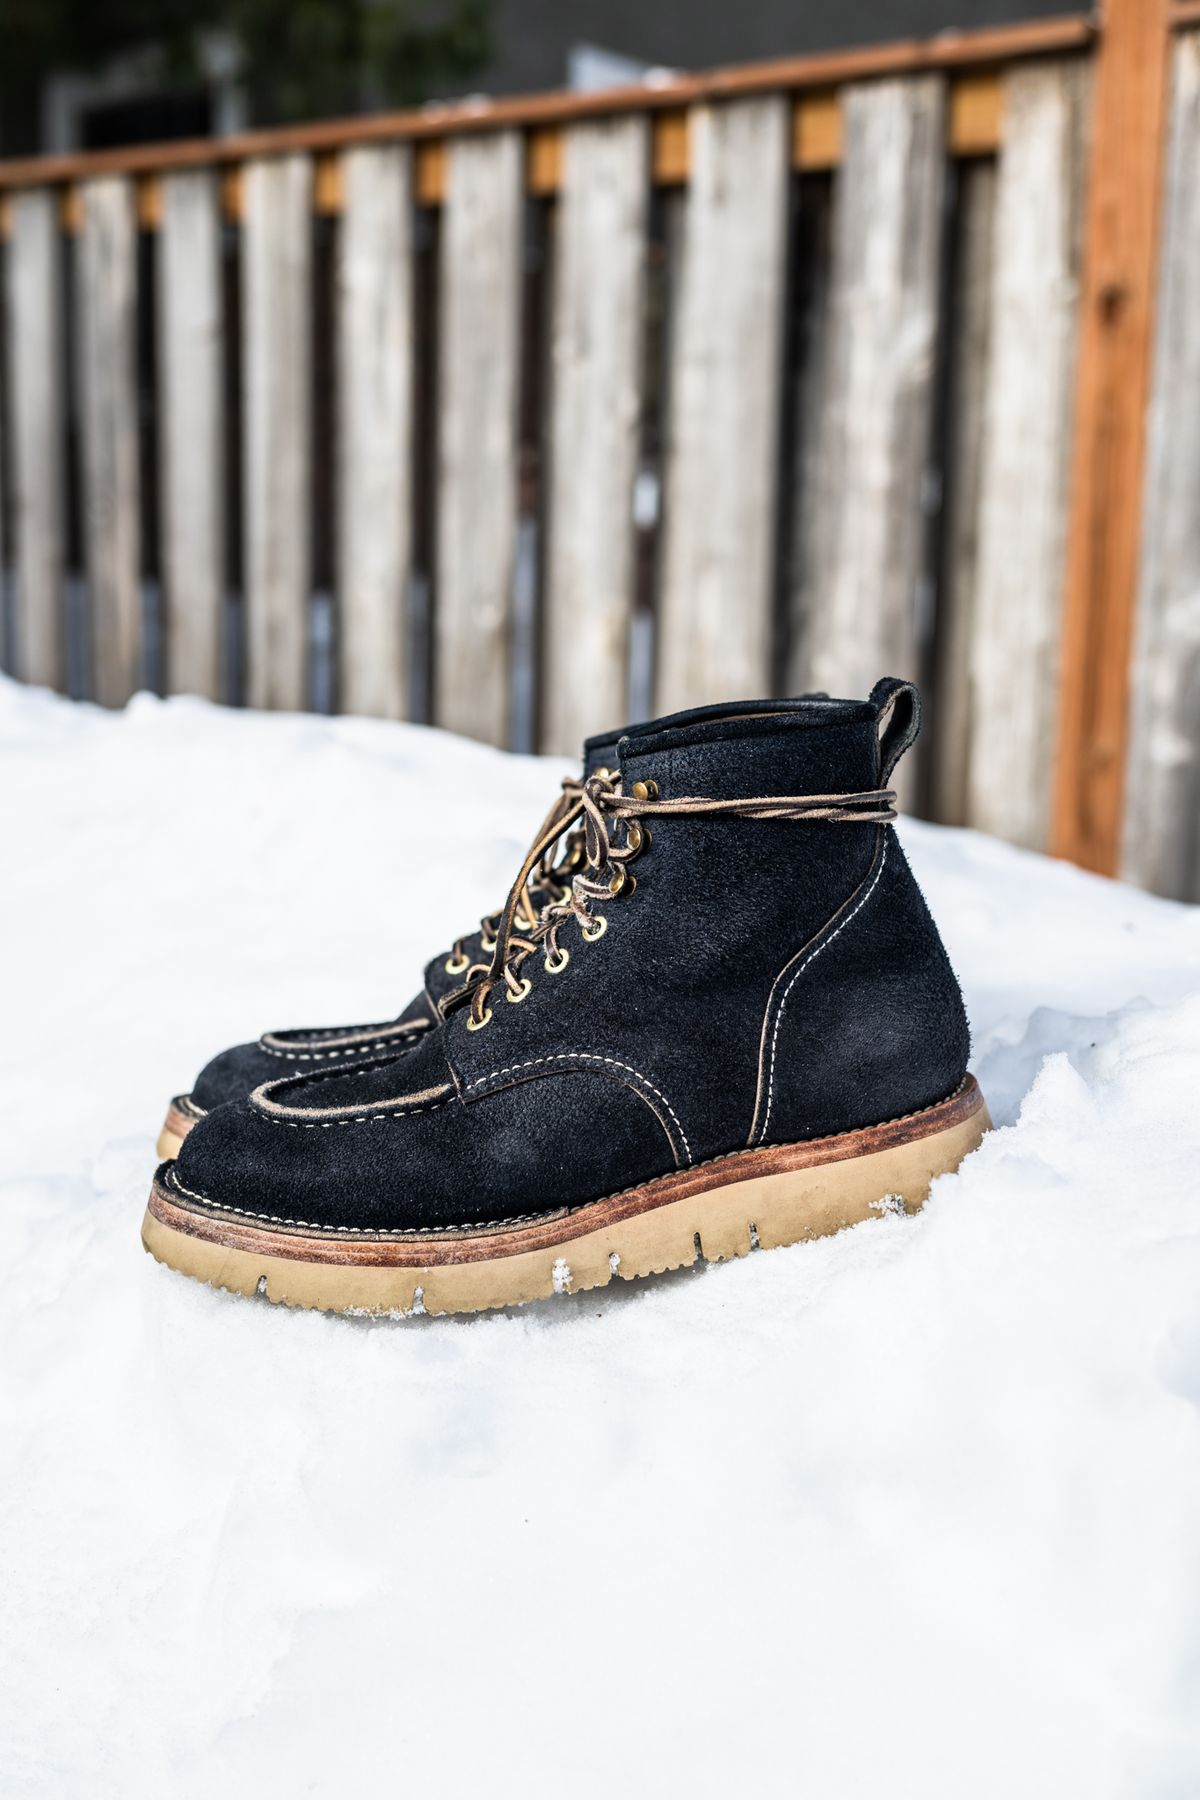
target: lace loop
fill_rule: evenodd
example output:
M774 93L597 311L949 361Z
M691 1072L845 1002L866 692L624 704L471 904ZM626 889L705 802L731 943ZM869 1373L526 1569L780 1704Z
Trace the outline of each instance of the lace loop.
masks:
M567 841L561 861L555 864L552 857L553 849L567 828L563 824L538 868L532 885L523 890L518 902L518 908L527 927L533 931L545 906L563 900L569 890L571 874L582 860L582 846L574 833ZM562 782L560 793L539 830L538 837L541 841L557 819L566 820L576 806L583 785L578 777L565 777ZM470 960L466 953L467 936L455 940L444 966L448 973L470 973ZM481 946L490 956L495 948L501 913L495 912L480 919ZM533 889L541 889L545 897L539 906L534 902Z
M820 823L892 824L896 816L895 791L885 788L842 794L721 798L691 796L660 799L656 784L639 782L628 795L622 791L619 775L603 771L580 782L568 782L527 853L502 911L487 921L491 962L471 966L463 985L445 996L439 1005L443 1017L469 1002L471 1029L478 1029L490 1018L489 996L503 983L510 999L525 998L531 984L521 970L529 958L544 950L546 967L564 968L569 957L557 934L574 918L587 942L596 942L608 924L591 906L633 891L636 885L625 866L649 845L648 819L668 817L711 817ZM560 897L533 914L532 929L517 929L530 924L529 885L536 872L552 871L559 885L562 874L582 861L582 867L571 878ZM570 864L553 865L554 848L567 833L577 849L581 831L583 853ZM624 839L614 840L613 825L624 826Z

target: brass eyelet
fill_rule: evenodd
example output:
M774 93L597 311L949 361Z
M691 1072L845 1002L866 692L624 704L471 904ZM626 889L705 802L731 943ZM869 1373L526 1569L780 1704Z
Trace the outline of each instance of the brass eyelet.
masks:
M614 772L605 766L597 768L594 772L592 778L603 780L612 780Z
M637 855L643 848L649 834L638 820L629 820L627 824L627 847L632 854Z
M444 967L446 972L453 975L465 972L470 966L468 958L464 955L457 959L452 955L445 962Z
M631 894L636 886L636 879L624 865L619 865L615 868L610 884L610 893L614 898L622 894Z
M528 978L523 978L517 992L507 991L506 998L510 1004L520 1004L528 995L532 989L532 981Z
M473 1032L484 1028L492 1019L492 1010L489 1006L478 1020L469 1016L466 1023L467 1030Z
M563 946L559 951L557 960L552 959L548 954L544 960L544 969L548 974L555 975L562 973L570 962L570 952Z
M496 947L497 940L493 938L489 940L485 937L481 937L480 949L487 954L493 953Z
M640 800L655 800L660 796L657 782L653 780L639 781L633 783L631 791L633 798Z
M594 915L593 921L595 929L590 931L586 925L581 925L581 933L584 939L589 943L597 942L604 934L607 929L607 918L603 915Z

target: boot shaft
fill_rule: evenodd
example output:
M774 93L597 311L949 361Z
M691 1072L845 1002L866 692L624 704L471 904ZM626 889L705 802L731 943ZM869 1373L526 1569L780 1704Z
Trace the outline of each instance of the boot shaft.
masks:
M468 1031L460 1013L447 1021L447 1053L463 1093L480 1094L520 1073L604 1069L626 1080L654 1105L687 1163L755 1143L825 1135L924 1107L952 1092L964 1076L969 1042L960 993L935 928L890 825L690 815L653 818L624 893L595 906L597 941L588 943L573 922L564 934L570 964L529 960L529 990L517 1005L498 987L486 1030ZM628 732L618 748L622 792L655 791L662 800L866 793L884 781L916 730L915 695L902 684L888 683L864 703L817 699L702 712Z

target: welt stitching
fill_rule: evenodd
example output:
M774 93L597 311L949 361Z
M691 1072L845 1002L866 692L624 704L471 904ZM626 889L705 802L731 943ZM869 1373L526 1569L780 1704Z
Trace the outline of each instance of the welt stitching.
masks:
M384 1229L365 1227L319 1225L311 1221L251 1210L216 1201L205 1194L188 1188L178 1177L176 1168L173 1164L164 1180L179 1192L209 1208L242 1217L287 1226L318 1231L322 1233L383 1239L421 1238L434 1235L455 1233L473 1229L485 1232L555 1218L558 1214L528 1213L490 1222L480 1227L464 1227L458 1224L434 1225L411 1229Z
M683 1143L689 1167L693 1159L687 1135L670 1101L652 1082L632 1066L611 1057L596 1053L559 1053L532 1059L496 1070L467 1084L467 1091L488 1084L507 1074L551 1062L568 1061L598 1062L616 1067L631 1075L659 1099L667 1109Z
M178 1163L172 1163L163 1179L165 1184L210 1208L243 1217L316 1231L325 1235L344 1235L380 1239L421 1239L440 1234L477 1232L483 1235L514 1225L568 1218L592 1206L631 1196L651 1185L651 1181L638 1183L577 1206L558 1209L552 1212L520 1215L479 1225L448 1224L389 1230L371 1227L329 1226L308 1220L294 1219L241 1208L219 1202L186 1187L178 1178ZM904 1123L932 1112L961 1093L966 1081L959 1083L952 1093L926 1107L879 1122L880 1125ZM699 1169L735 1161L755 1151L743 1148L707 1158L692 1166ZM808 1141L813 1147L829 1143L849 1134L830 1134Z
M767 1102L762 1124L757 1135L759 1143L763 1142L768 1127L773 1100L773 1084L778 1035L789 996L799 978L810 965L846 928L863 908L872 895L885 866L889 840L885 837L882 851L874 877L857 903L830 935L822 940L807 956L794 973L780 1000L771 1040Z

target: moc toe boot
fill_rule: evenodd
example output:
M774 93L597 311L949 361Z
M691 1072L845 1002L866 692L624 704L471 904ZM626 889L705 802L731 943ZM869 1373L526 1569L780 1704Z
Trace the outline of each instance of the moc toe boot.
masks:
M889 774L918 729L918 698L909 683L881 681L867 702L771 703L624 737L616 777L590 777L563 828L583 828L587 859L566 902L548 908L532 932L518 927L516 898L546 845L534 844L500 918L492 963L441 1002L442 1023L401 1060L277 1079L203 1121L156 1177L142 1231L148 1250L176 1269L233 1290L334 1310L461 1312L498 1306L805 1239L924 1199L935 1175L955 1168L987 1129L986 1107L967 1069L969 1033L958 981L893 830Z
M496 919L493 915L425 965L423 990L393 1019L321 1028L302 1027L266 1032L255 1042L236 1045L217 1054L203 1068L189 1092L172 1097L156 1146L159 1159L173 1159L190 1130L213 1109L247 1098L257 1087L287 1075L330 1070L406 1055L439 1019L439 1002L458 985L469 968L492 954ZM582 780L603 768L616 766L619 733L609 733L585 741ZM535 907L559 896L565 889L552 872L550 882L536 882L530 892Z
M292 1028L264 1033L256 1042L241 1044L222 1051L204 1066L190 1091L171 1098L157 1144L159 1160L174 1157L192 1126L214 1109L248 1097L257 1087L288 1075L323 1072L406 1055L440 1018L440 1002L458 985L471 967L492 957L497 919L495 914L426 964L423 989L394 1019L321 1028ZM616 766L621 733L609 732L585 740L581 779ZM664 725L683 725L696 718L717 719L735 717L748 710L746 703L731 703L674 714L667 720L631 727L627 735L632 739ZM560 869L546 869L534 878L529 900L535 909L563 895L572 865L570 856Z

